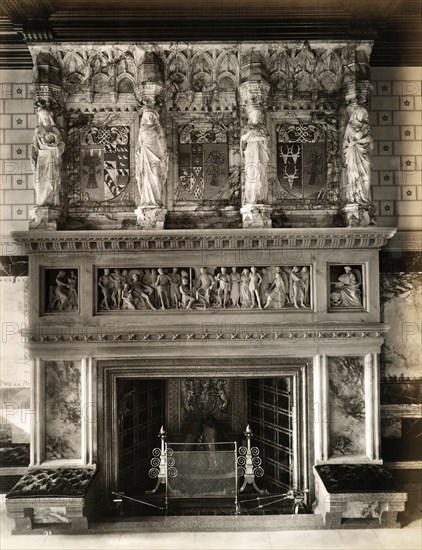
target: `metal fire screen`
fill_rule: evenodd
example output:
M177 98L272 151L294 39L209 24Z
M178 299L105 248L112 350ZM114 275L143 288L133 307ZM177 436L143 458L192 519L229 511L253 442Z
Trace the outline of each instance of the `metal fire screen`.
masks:
M208 444L198 443L173 443L167 442L167 477L166 488L168 498L232 498L237 499L238 484L237 471L237 444L233 442Z

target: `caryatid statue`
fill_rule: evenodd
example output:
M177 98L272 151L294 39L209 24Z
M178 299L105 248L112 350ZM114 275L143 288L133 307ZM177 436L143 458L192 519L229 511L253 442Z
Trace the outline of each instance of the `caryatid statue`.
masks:
M373 141L369 121L368 113L365 107L355 103L348 107L349 118L344 136L343 147L344 162L346 171L346 199L349 204L366 204L371 202L370 186L371 168L371 163L370 154L373 147Z
M245 164L245 178L244 197L243 204L254 205L260 203L266 203L268 199L268 189L267 168L270 157L268 142L268 132L265 123L261 122L262 114L258 108L252 108L248 114L248 123L241 137L241 142L242 150L246 143L244 151Z
M34 132L34 137L31 149L31 159L33 168L35 172L34 182L35 192L35 202L37 206L44 207L60 207L61 171L62 157L65 146L61 133L55 122L51 113L45 106L38 109L38 124Z
M168 159L167 144L164 131L160 122L158 112L148 107L143 113L141 119L136 152L136 177L140 198L140 207L152 207L159 208L163 206L165 185L167 176L168 166Z

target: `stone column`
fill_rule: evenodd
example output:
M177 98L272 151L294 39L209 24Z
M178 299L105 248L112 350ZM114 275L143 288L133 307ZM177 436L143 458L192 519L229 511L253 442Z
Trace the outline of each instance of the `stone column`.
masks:
M241 214L244 228L271 228L271 208L268 204L268 183L267 170L270 158L269 143L269 136L266 124L266 108L270 87L266 79L265 68L259 52L252 51L243 56L241 70L241 76L242 82L239 89L242 109L246 115L247 121L241 130L241 149L244 160L244 172Z
M168 168L168 155L165 131L161 121L164 110L165 87L159 56L154 52L145 52L145 56L138 79L140 83L135 92L136 97L139 103L140 117L138 140L136 147L136 179L140 200L139 204L135 211L137 218L137 226L141 229L163 229L167 212L166 205L166 188Z
M65 95L61 86L62 82L61 70L57 61L53 56L39 54L36 60L34 70L34 82L32 91L38 122L34 135L31 151L31 158L34 171L35 207L30 211L31 219L29 223L29 229L49 230L57 230L63 213L61 172L62 166L62 157L65 147L65 137L63 129L58 123L58 118L63 110Z

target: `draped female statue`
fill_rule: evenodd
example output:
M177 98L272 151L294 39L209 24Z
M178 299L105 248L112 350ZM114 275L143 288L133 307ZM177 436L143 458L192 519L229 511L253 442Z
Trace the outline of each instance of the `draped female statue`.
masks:
M253 109L249 112L248 119L249 121L241 138L241 146L246 145L244 152L245 160L245 185L244 204L249 204L266 203L268 193L267 166L269 161L268 132L265 124L260 122L261 116L261 111L257 109Z
M346 190L346 195L348 203L367 203L371 201L370 192L370 180L371 166L370 153L373 147L373 142L369 122L368 113L365 107L355 104L348 107L348 111L350 115L348 123L345 131L343 144L344 164L345 162L347 183Z
M168 160L167 145L164 131L160 123L158 113L150 109L148 109L143 112L140 125L136 154L136 177L140 198L140 207L145 206L160 207L163 203L164 187L167 175L168 165Z
M65 147L61 133L54 120L52 115L45 107L41 107L38 111L38 125L34 133L34 137L31 149L31 157L33 169L35 170L34 184L35 190L35 202L37 206L60 206L61 172L61 166L62 156Z

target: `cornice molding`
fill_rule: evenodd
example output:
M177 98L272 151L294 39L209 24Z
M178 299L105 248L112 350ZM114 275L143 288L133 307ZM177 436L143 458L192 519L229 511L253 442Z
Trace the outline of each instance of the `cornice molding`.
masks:
M329 228L277 229L257 230L253 229L225 230L168 230L148 232L144 231L120 231L115 233L108 231L47 231L19 232L13 233L12 237L17 244L23 246L25 251L29 253L43 252L56 253L80 252L147 251L152 253L156 251L199 251L257 249L264 250L307 249L378 249L384 246L396 232L396 228L382 228L373 226L361 228Z

